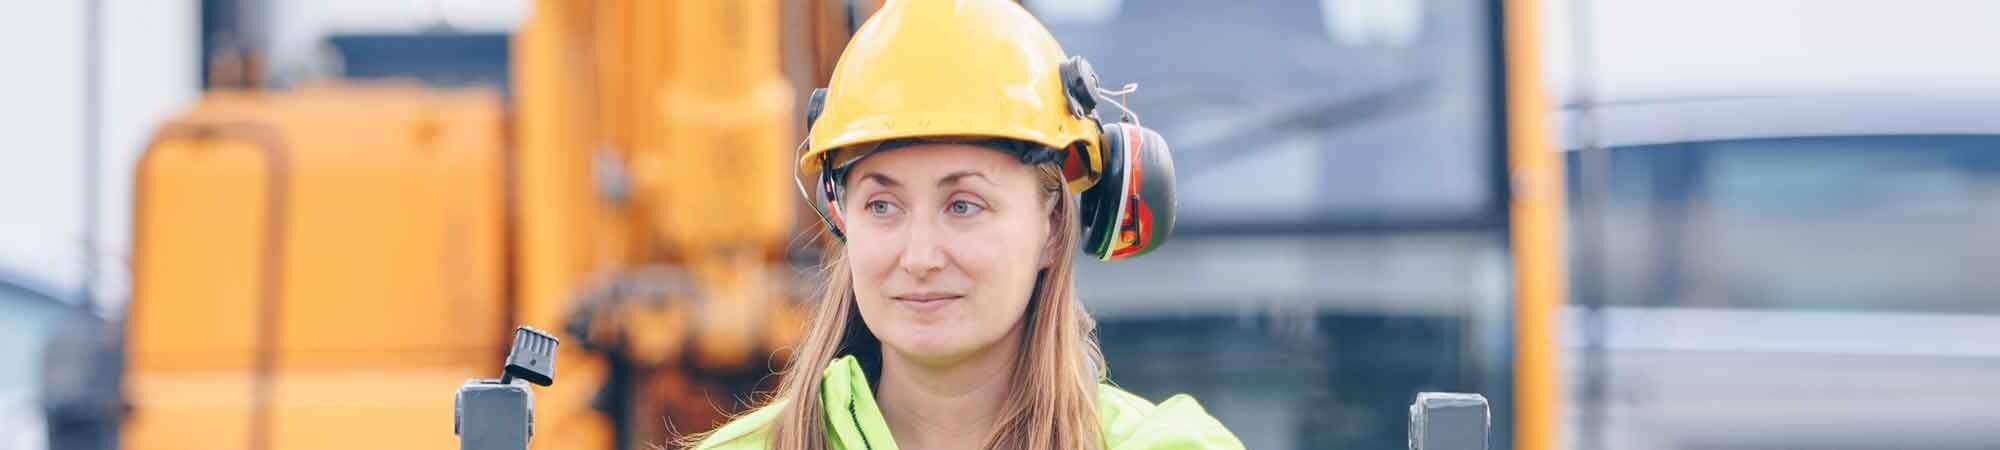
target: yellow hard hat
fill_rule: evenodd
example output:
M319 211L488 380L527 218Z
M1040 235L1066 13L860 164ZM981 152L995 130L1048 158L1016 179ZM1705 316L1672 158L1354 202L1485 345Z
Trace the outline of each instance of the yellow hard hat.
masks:
M800 189L834 238L844 240L837 177L822 171L840 170L886 143L915 137L1004 141L1010 150L1025 142L1036 148L1022 149L1022 162L1060 161L1069 190L1078 194L1083 252L1106 261L1137 257L1161 246L1174 227L1176 180L1170 150L1162 134L1138 124L1136 115L1117 102L1111 103L1126 113L1117 123L1102 121L1095 111L1100 91L1096 74L1082 57L1068 58L1052 35L1019 5L1006 0L892 0L856 31L835 67L828 87L816 91L807 106L808 140L798 168L802 176L817 179L818 199L800 183Z
M826 167L843 167L867 152L839 150L859 149L893 139L928 137L1002 138L1026 142L1060 150L1082 150L1086 155L1069 155L1094 167L1074 172L1069 186L1079 193L1095 182L1104 160L1099 154L1100 126L1073 105L1059 68L1067 57L1051 33L1017 3L1001 0L891 0L855 32L835 67L817 115L810 119L807 150L800 159L800 174L810 177Z

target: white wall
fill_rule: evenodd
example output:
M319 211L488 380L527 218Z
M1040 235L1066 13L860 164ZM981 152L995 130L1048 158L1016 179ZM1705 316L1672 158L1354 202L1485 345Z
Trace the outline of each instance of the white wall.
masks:
M83 278L84 132L85 1L52 2L13 2L0 17L0 54L7 58L0 80L0 166L0 269L24 273L67 289L75 289ZM122 303L125 290L132 164L157 123L193 99L197 88L198 14L195 0L105 0L101 1L100 208L100 288L114 306Z
M1600 100L1806 94L1864 94L1986 90L2000 89L2000 25L2000 2L1988 0L1688 0L1659 1L1609 0L1545 0L1547 73L1556 92L1574 90L1578 70L1587 70ZM1583 23L1591 40L1591 69L1576 66L1575 1L1589 1L1589 16Z
M12 60L0 74L0 99L6 99L0 107L0 165L0 270L36 269L37 274L70 285L79 278L77 267L81 193L77 179L80 168L81 122L82 9L76 2L15 2L7 14L0 14L0 54Z
M65 1L11 2L0 16L0 88L0 188L0 270L25 274L61 289L77 290L84 278L84 98L85 0ZM195 0L102 0L100 146L99 294L113 310L121 309L129 289L130 198L134 163L156 126L197 99L199 81L199 2ZM328 33L346 31L392 32L420 30L443 24L463 30L502 31L514 29L530 12L530 0L274 0L267 6L274 73L283 74L312 63L316 44Z

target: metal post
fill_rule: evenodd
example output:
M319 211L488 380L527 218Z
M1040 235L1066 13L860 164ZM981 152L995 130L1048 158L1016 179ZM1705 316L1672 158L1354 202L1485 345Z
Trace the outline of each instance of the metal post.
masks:
M80 293L81 306L87 311L98 313L97 287L99 275L98 249L99 217L99 182L101 146L102 88L103 7L102 0L85 0L84 5L83 102L82 142L83 234L81 244L83 248L83 269Z

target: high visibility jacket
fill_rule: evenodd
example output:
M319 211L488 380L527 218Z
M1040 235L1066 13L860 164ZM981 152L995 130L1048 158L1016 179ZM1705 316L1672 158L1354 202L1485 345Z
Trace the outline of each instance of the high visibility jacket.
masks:
M1129 392L1107 384L1099 384L1097 401L1106 450L1196 450L1245 448L1238 439L1188 395L1176 395L1157 405ZM866 375L858 362L850 355L832 361L823 374L820 400L826 415L826 439L830 450L896 450L897 446L875 401ZM770 424L783 405L781 400L738 418L720 428L695 448L701 450L762 450L768 447Z

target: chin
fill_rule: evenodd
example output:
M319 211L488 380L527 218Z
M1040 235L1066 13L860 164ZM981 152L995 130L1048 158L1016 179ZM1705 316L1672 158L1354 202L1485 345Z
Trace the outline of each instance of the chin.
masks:
M990 346L976 344L976 340L962 334L965 330L963 326L954 327L946 324L931 324L904 330L891 336L878 335L887 349L911 360L926 363L949 363L967 358Z
M885 340L884 344L888 349L913 360L932 362L957 360L973 352L956 336L939 336L916 333L918 336L907 336L897 339Z

